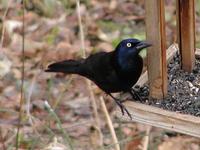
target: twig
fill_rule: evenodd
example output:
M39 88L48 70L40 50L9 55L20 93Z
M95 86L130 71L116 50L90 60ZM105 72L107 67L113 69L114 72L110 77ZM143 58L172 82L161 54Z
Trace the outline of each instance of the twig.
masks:
M31 98L33 91L34 86L36 82L37 77L41 74L40 73L36 74L38 73L35 73L32 79L31 84L29 89L27 98L26 99L26 115L28 119L28 123L30 123L30 124L35 132L38 136L40 135L38 131L37 132L37 127L36 129L34 122L32 121L36 121L36 118L35 117L31 115L30 110Z
M150 131L152 127L153 126L147 126L146 132L146 136L144 138L144 143L143 150L148 150L149 145L149 141Z
M97 109L97 106L93 91L92 90L91 83L90 81L86 79L86 81L90 95L91 100L92 104L93 111L94 115L96 128L98 129L100 145L102 145L103 142L102 141L103 138L102 133L100 129L99 117ZM83 58L86 58L85 46L84 37L83 27L81 19L80 8L80 1L78 0L76 0L77 10L78 19L80 32L81 45L82 55Z
M110 3L109 8L112 10L116 9L117 5L117 1L115 0L111 0Z
M45 106L50 114L54 117L58 125L58 126L62 133L66 142L69 146L70 150L74 150L72 143L72 141L68 133L66 132L65 131L62 126L61 123L60 119L59 118L52 108L51 107L47 101L45 101Z
M26 109L27 117L29 118L29 122L32 124L31 118L30 107L30 103L33 90L35 82L36 82L36 73L32 79L29 91L28 90L28 94L26 102L27 104L26 105Z
M14 140L16 136L16 132L8 139L6 139L8 140L4 142L5 144L5 146L8 150L8 144L9 146L12 141L13 143L13 139ZM2 147L3 146L0 146L0 150ZM15 131L16 131L16 130L15 129Z
M4 22L6 19L7 14L9 9L10 3L11 5L11 0L9 0L7 6L7 7L3 15L2 22L2 31L1 40L0 47L0 56L2 52L3 53L3 51L2 51L1 50L3 50L2 48L3 48L4 37L5 33L5 29ZM0 134L1 138L0 136L2 142L2 146L0 148L3 147L1 148L5 150L6 148L5 143L4 139L5 140L2 134L2 130L0 130Z
M114 129L113 125L107 110L103 97L101 96L100 98L101 106L106 118L108 125L109 129L111 133L112 138L114 143L119 143ZM116 150L120 150L120 145L119 144L115 144L115 148Z
M81 43L82 57L85 58L86 58L85 46L84 37L83 27L81 19L80 8L80 1L78 0L76 0L77 9L78 19L79 26L80 32Z
M0 139L2 142L2 146L3 150L6 150L5 144L5 140L2 132L2 129L0 129Z
M25 75L24 64L25 66L24 62L25 44L25 14L24 16L25 10L25 0L22 0L22 7L23 21L22 32L23 32L22 36L23 34L22 39L22 69L21 71L22 75L21 80L21 87L20 94L21 92L20 102L20 106L19 119L17 128L16 143L16 150L18 150L19 146L19 138L20 126L23 113L23 109L22 106L24 102L24 75L25 77L24 73Z
M3 17L2 30L1 42L0 49L3 47L4 37L5 33L5 29L4 22L9 9L10 3L11 5L11 0L9 0L7 6L7 7L4 13Z
M30 110L31 98L33 91L34 86L36 83L37 78L38 78L43 71L43 69L41 69L40 72L38 72L34 73L34 75L31 81L31 84L29 89L28 94L26 101L26 114L28 118L28 122L30 123L33 128L33 129L38 136L39 134L36 127L35 126L33 122L34 121L36 120L34 116L31 115ZM39 68L41 65L42 64L42 60L46 59L45 58L45 55L44 55L41 57L41 61L37 64L36 68Z

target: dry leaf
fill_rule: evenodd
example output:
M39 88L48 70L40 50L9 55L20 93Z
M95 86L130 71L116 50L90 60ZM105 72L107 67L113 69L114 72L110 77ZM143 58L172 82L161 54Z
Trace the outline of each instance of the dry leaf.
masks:
M184 137L178 136L180 137L174 137L169 139L165 141L160 145L158 146L158 150L173 150L175 148L177 150L199 150L200 148L200 141L197 139L189 137L183 136Z

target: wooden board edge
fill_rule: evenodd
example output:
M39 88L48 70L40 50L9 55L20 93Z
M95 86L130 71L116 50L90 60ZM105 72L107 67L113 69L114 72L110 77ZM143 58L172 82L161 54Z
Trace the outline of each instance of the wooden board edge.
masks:
M190 116L192 115L181 114L177 112L175 112L164 110L160 108L139 103L130 101L129 101L125 103L124 104L128 110L131 114L133 118L133 120L129 120L131 119L127 116L122 116L120 111L118 110L116 111L116 115L117 115L119 119L130 122L137 122L147 124L152 126L159 127L165 129L170 130L189 135L197 137L200 137L200 117Z
M166 110L153 106L144 104L131 101L128 101L124 103L127 107L138 109L152 113L157 114L161 114L166 116L167 117L171 117L176 119L180 119L187 122L187 121L196 123L200 125L200 117L197 117L186 114L182 114L178 112L175 112Z

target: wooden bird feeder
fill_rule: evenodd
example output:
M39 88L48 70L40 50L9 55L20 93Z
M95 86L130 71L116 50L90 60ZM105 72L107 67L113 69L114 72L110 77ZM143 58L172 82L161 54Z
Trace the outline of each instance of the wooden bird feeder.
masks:
M200 57L200 50L195 48L195 15L194 0L176 0L177 30L178 44L173 44L166 50L165 22L165 21L164 0L145 0L146 18L146 29L147 41L149 41L154 45L148 49L148 70L140 78L137 84L141 86L145 83L149 83L150 97L158 99L163 99L167 94L168 81L167 80L167 64L177 51L180 51L181 59L181 68L187 72L191 72L194 67L195 61L195 55ZM131 101L127 101L129 102L124 103L127 108L132 115L134 121L178 132L186 134L197 137L200 137L200 117L193 116L165 110L155 107ZM116 111L122 120L131 121L127 116L120 116L121 111Z

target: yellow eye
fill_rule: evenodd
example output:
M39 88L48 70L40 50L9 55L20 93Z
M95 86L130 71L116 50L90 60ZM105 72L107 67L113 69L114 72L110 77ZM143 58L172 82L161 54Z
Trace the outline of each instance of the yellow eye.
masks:
M133 45L131 43L127 43L127 47L131 47Z

